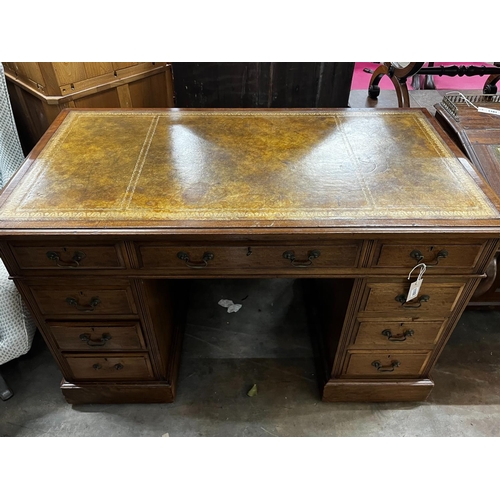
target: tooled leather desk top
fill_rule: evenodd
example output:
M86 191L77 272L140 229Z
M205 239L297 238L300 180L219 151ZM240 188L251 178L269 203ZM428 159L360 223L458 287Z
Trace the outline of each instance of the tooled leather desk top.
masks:
M479 186L470 170L456 156L430 123L427 113L414 109L376 110L174 110L71 110L60 116L58 126L33 161L28 161L0 199L0 223L6 228L89 228L232 227L290 227L439 226L456 225L498 225L500 215L487 188Z

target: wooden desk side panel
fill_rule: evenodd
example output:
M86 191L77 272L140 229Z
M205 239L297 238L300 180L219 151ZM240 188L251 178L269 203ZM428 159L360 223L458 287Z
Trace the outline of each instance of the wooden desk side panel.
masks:
M142 315L144 323L147 327L147 333L153 358L155 359L158 370L159 379L168 381L174 388L180 359L180 354L187 302L187 295L186 288L183 282L176 280L140 279L142 280L134 280L140 297Z

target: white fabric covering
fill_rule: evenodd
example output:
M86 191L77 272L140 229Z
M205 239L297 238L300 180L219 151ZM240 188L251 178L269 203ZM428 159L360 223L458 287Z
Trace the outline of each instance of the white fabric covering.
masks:
M36 329L34 322L12 280L9 279L9 273L0 259L0 365L29 352ZM3 187L23 162L24 158L13 116L2 64L0 62L0 188Z

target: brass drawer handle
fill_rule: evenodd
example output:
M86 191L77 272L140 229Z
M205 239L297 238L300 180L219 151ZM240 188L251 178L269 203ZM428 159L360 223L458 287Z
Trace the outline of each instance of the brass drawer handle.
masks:
M71 306L76 308L77 310L86 312L90 312L95 310L96 306L100 304L101 302L99 298L97 297L93 297L88 305L80 305L78 301L72 297L67 297L66 302Z
M292 266L297 267L308 267L313 264L313 260L320 257L321 253L317 250L312 250L308 252L308 256L307 260L303 260L301 261L296 259L294 251L290 250L283 253L283 258L287 259L291 261Z
M396 301L401 303L402 307L412 309L420 308L421 307L423 302L427 302L431 299L429 295L423 295L421 296L417 299L418 303L406 303L406 295L402 294L398 295L395 299Z
M426 263L427 266L434 266L438 265L440 259L445 259L448 255L449 254L447 250L442 250L438 252L438 253L435 261L430 263ZM420 264L422 260L423 262L424 257L422 253L418 250L412 250L414 251L410 252L410 257L414 259Z
M389 341L397 342L401 342L406 341L407 337L409 336L413 336L414 332L413 330L407 330L403 332L401 336L393 336L391 331L390 329L386 329L382 331L382 335L386 336L387 337Z
M97 347L104 346L112 337L108 334L104 333L106 334L102 334L101 339L100 341L95 341L91 340L91 338L90 334L81 334L79 337L81 341L86 343L89 346L93 347Z
M61 260L59 252L51 251L47 251L46 255L49 259L54 261L58 267L63 267L67 268L69 267L74 268L79 267L81 261L86 257L85 253L79 251L75 251L74 255L70 261Z
M383 367L380 361L374 361L370 364L373 366L380 372L393 372L396 368L400 366L401 363L398 361L392 361L390 367Z
M177 257L181 260L185 261L187 267L194 269L200 269L204 268L208 266L208 261L213 260L214 258L214 254L210 252L205 252L202 257L202 261L196 262L190 260L190 255L186 252L181 251L177 253Z
M124 368L124 365L120 363L118 363L114 365L115 370L120 370ZM97 363L93 365L93 369L97 371L98 370L102 369L102 365L101 365L98 363Z

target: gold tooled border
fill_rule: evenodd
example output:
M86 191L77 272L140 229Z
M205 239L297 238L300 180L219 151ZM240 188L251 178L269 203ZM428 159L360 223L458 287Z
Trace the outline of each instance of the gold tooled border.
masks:
M88 112L71 111L32 165L23 183L16 187L4 207L0 218L7 220L46 219L53 220L80 220L84 219L119 220L181 220L185 219L240 220L281 220L334 219L341 220L357 218L368 219L394 218L399 219L415 219L498 218L499 213L444 142L438 136L425 117L412 111L390 110L364 111L360 110L338 111L282 111L278 112L249 110L245 111L179 111L175 110L155 111L92 111L93 116L139 115L152 118L141 152L138 158L127 189L118 208L85 211L80 209L56 211L25 209L21 208L23 200L33 187L51 154L67 136L81 117L90 116ZM372 208L349 209L333 208L328 210L311 208L280 210L266 209L249 211L238 209L205 210L201 209L159 210L129 208L150 145L160 118L164 116L174 120L185 117L214 116L259 116L274 117L297 116L328 116L337 118L347 150L356 166L356 160L339 117L348 118L355 116L372 117L380 114L393 115L407 114L411 116L433 146L443 165L465 188L474 203L473 208L445 210L419 209L411 210L392 207L377 208L361 172L356 168L356 174L368 203Z

